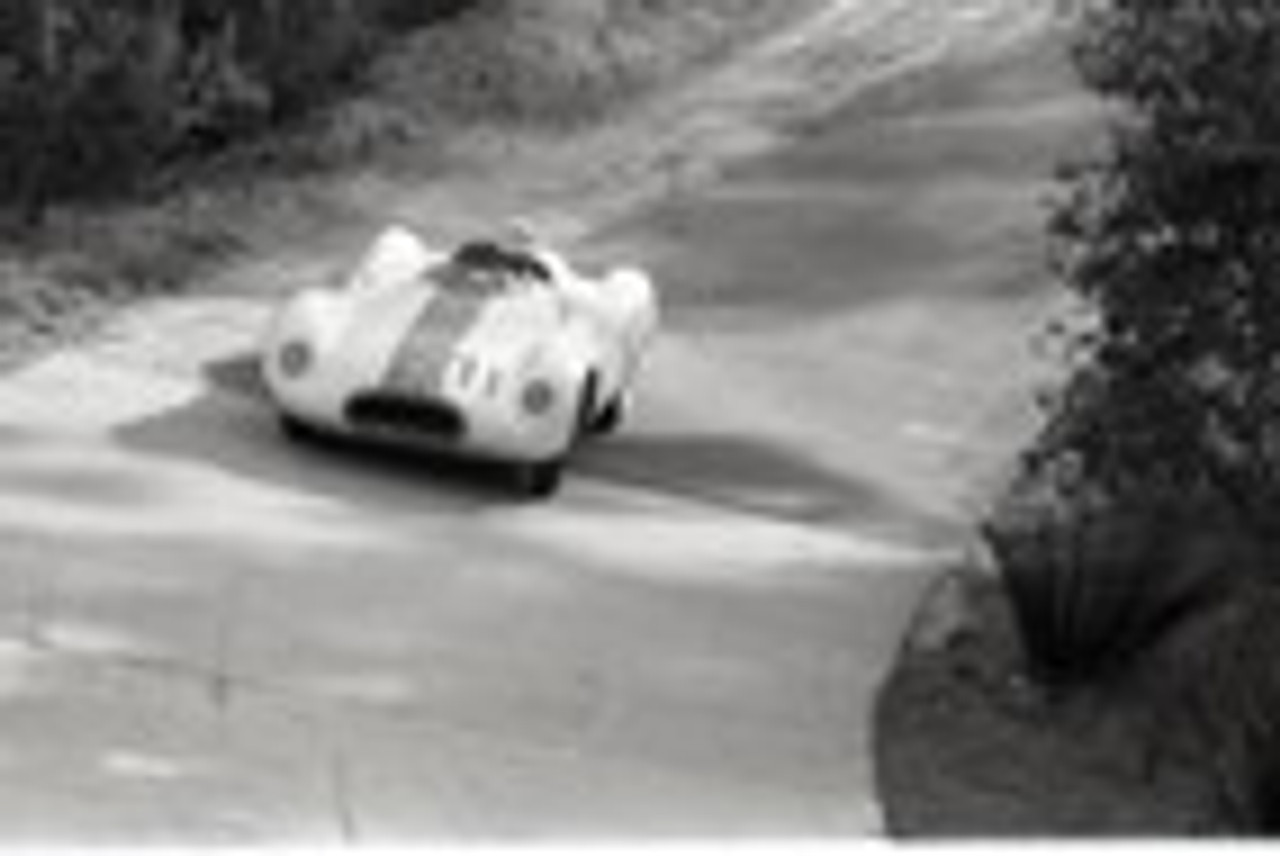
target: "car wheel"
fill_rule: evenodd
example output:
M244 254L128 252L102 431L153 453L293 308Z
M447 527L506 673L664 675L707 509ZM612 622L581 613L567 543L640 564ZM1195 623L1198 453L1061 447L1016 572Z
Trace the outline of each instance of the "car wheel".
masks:
M518 465L516 473L517 485L521 493L527 497L540 499L552 496L558 489L562 480L563 468L563 461L555 460L530 463Z
M598 384L596 376L593 372L582 384L579 398L576 425L576 439L580 440L594 430L598 395Z
M595 414L590 424L591 432L597 434L607 434L615 431L622 425L626 408L624 398L621 394L611 399L599 412Z
M302 443L313 443L322 439L322 433L319 429L307 422L287 413L282 413L279 418L280 431L291 441Z

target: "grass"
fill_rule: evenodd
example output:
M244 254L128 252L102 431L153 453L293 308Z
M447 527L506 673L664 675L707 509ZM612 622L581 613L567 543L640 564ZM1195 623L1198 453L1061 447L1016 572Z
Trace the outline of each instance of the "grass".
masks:
M425 30L411 37L375 67L376 88L406 112L430 123L434 118L544 127L565 127L600 120L620 104L679 75L691 65L723 55L724 51L800 12L813 3L780 4L766 0L562 0L509 0L501 4L483 4L448 29Z
M39 227L9 226L0 233L0 369L10 368L86 334L118 308L139 299L172 293L205 275L244 249L254 225L252 218L236 216L236 207L255 203L190 189L158 202L54 209Z

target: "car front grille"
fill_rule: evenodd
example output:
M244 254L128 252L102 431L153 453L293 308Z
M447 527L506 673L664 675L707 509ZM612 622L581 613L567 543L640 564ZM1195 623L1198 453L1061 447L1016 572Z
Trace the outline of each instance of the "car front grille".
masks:
M346 405L346 417L350 424L357 429L389 434L407 439L419 438L436 441L456 442L464 436L466 431L466 420L457 408L446 402L383 392L356 394Z

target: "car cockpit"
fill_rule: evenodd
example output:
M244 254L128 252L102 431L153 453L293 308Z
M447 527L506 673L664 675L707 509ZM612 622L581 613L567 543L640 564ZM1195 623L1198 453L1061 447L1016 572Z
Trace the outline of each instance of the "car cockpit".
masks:
M487 293L526 283L540 284L550 282L552 277L549 268L531 253L522 249L508 247L493 241L480 240L462 244L452 255L447 263L443 284L463 290L473 290Z

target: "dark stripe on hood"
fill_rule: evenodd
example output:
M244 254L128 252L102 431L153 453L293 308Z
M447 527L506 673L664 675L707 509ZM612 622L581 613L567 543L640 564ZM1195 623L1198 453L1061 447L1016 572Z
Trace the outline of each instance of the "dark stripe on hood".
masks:
M484 296L457 293L442 289L437 291L420 313L393 357L383 381L384 391L410 397L442 397L445 391L444 386L445 375L458 343L476 324L488 301Z

